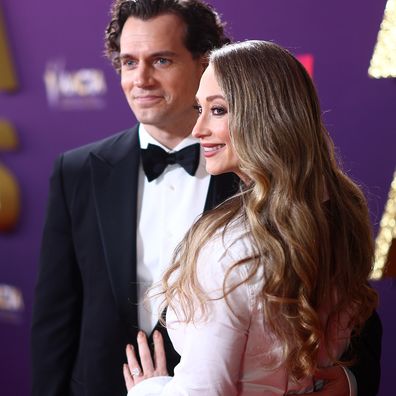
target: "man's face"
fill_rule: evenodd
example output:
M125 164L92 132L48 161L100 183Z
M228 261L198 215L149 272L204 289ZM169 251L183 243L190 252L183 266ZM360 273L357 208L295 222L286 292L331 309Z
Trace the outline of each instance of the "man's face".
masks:
M145 21L132 17L127 20L123 28L120 39L121 75L121 84L128 102L138 121L147 126L148 130L159 130L171 134L182 127L194 124L196 117L196 113L194 109L194 99L204 67L201 59L193 59L192 54L188 51L183 42L186 29L184 24L178 16L171 14L165 14ZM186 135L192 132L187 130Z

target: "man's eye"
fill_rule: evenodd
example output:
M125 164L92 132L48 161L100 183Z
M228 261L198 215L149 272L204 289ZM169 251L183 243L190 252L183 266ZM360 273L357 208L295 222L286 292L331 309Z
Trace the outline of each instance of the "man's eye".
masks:
M166 65L170 64L170 60L165 58L159 58L154 62L157 64L162 65Z
M124 66L128 68L134 67L136 65L136 61L130 59L126 59L122 61L122 66Z

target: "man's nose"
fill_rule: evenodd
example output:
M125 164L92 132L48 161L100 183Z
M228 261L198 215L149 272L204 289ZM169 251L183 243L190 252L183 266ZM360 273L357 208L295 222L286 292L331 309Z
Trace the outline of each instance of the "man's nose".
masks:
M152 84L152 74L151 70L149 66L143 63L142 62L135 70L134 80L133 81L135 86L140 87L144 87Z

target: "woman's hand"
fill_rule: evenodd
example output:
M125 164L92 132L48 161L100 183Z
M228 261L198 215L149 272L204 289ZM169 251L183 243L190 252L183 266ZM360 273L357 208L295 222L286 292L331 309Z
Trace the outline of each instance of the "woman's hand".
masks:
M342 367L338 366L333 366L326 368L318 369L314 375L315 379L320 379L325 380L325 384L322 390L316 392L316 395L321 396L350 396L352 395L349 382L347 375Z
M156 330L153 335L154 345L154 362L153 362L145 333L143 331L139 331L137 338L139 357L140 355L141 367L139 365L135 351L132 345L127 345L126 352L128 364L124 364L123 368L123 372L126 386L128 391L137 384L148 378L155 376L164 376L168 375L166 365L166 359L163 340L161 333Z

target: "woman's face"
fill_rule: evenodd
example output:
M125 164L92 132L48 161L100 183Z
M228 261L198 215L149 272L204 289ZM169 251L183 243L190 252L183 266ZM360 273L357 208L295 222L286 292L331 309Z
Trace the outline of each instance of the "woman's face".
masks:
M206 169L209 174L214 175L230 172L239 173L239 162L233 147L231 143L228 122L228 105L221 89L215 76L213 68L209 65L203 74L196 97L197 103L197 108L199 115L195 126L192 132L193 136L200 139L200 143L206 160Z

